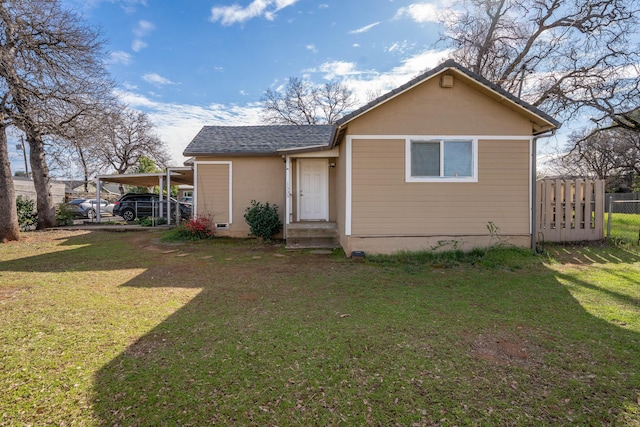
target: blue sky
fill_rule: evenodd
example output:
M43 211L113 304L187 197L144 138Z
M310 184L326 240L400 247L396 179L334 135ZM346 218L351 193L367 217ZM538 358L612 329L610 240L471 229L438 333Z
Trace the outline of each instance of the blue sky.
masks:
M167 145L176 165L183 163L182 151L203 125L244 125L260 123L260 99L266 88L277 89L290 77L306 77L317 83L334 80L342 81L353 89L361 103L366 103L369 92L383 93L400 85L447 58L447 52L437 45L440 30L436 16L447 4L447 0L319 0L185 0L181 1L145 0L63 0L63 5L80 13L90 25L99 27L107 41L109 70L119 85L118 94L125 103L148 113L160 137ZM19 170L23 169L21 152L13 152L12 162Z

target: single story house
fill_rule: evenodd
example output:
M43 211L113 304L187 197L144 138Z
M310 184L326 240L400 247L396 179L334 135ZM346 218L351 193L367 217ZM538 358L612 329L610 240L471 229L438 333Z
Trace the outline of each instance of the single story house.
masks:
M529 246L535 233L532 217L535 174L535 145L537 138L551 135L560 125L556 120L453 61L449 60L345 116L332 125L276 126L204 126L185 149L184 155L190 157L194 170L194 211L196 215L211 215L221 235L246 237L249 229L242 216L252 200L278 204L284 225L283 236L289 246L340 245L348 256L357 250L367 253L391 253L403 250L418 250L485 247L500 240L519 246Z

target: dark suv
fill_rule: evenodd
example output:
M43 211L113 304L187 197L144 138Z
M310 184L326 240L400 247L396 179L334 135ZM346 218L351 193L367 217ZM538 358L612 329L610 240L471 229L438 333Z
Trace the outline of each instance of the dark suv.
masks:
M166 198L160 202L158 194L146 193L129 193L122 196L115 202L113 210L113 215L118 215L122 217L127 221L131 221L141 217L160 217L161 208L164 216L166 216ZM177 202L175 199L171 198L171 218L175 222L176 203L178 203L180 214L182 220L188 219L191 215L191 208L186 204Z

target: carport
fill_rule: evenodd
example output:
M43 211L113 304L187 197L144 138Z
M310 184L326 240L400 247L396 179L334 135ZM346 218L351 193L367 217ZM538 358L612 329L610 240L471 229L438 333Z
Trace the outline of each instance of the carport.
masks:
M100 175L96 177L97 199L101 200L101 191L103 183L108 182L143 187L157 186L162 189L165 189L169 196L171 185L194 185L194 172L192 167L168 167L165 172L155 173L133 174L109 175ZM171 224L171 218L168 213L170 209L170 197L166 197L166 214L167 224ZM97 222L101 221L100 203L97 207L96 218ZM159 195L159 199L162 203L165 199L162 190ZM179 211L175 217L179 218ZM175 209L179 209L178 204Z

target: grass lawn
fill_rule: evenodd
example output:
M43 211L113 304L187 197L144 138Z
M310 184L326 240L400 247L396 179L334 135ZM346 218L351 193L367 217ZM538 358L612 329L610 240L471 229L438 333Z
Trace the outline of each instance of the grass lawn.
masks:
M640 215L636 214L613 213L610 230L611 238L628 244L637 245L640 243ZM607 230L608 218L608 214L605 213L605 235Z
M0 425L157 426L262 425L625 425L640 426L640 254L612 246L548 246L545 256L534 256L525 251L499 250L461 260L453 256L434 259L409 256L354 262L339 255L316 255L305 252L284 252L281 247L221 239L203 243L162 244L158 232L53 232L27 233L23 242L0 245Z

